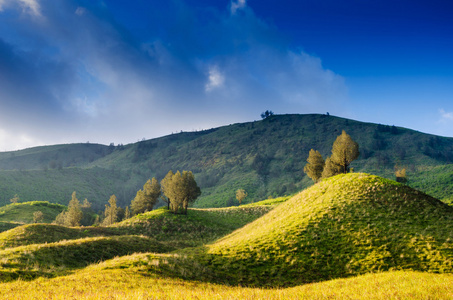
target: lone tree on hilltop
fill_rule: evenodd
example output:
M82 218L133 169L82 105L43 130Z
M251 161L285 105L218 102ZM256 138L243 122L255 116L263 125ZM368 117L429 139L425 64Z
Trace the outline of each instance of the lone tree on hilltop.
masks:
M239 204L242 204L242 201L248 196L247 192L243 189L238 189L236 192L236 198L239 202Z
M161 187L156 178L152 178L152 180L148 180L143 187L143 190L139 190L136 195L136 197L132 200L131 204L131 208L134 214L143 213L152 210L154 206L157 202L159 197L161 194Z
M161 181L162 189L164 193L168 200L169 207L173 213L177 213L181 211L185 214L187 214L187 209L189 204L194 202L198 197L202 193L196 182L193 173L189 171L184 171L181 173L178 171L174 174L170 171L165 178Z
M324 167L325 162L322 156L319 151L312 149L311 149L309 153L309 155L307 159L307 163L304 168L304 172L316 183L317 182L321 179Z
M269 117L274 115L275 114L271 111L267 110L265 112L261 113L261 118L264 119L268 118Z
M349 166L351 162L358 158L359 154L360 154L359 149L359 145L343 130L341 135L337 137L337 138L333 144L332 149L331 162L339 166L341 173L349 173Z

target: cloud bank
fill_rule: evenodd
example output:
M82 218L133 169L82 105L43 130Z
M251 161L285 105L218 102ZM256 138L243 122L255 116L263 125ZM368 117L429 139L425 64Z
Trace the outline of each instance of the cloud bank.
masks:
M270 109L277 113L303 113L333 111L340 112L347 100L347 90L342 77L324 68L320 59L290 46L278 29L257 17L245 0L226 2L222 9L203 5L191 6L182 1L168 1L150 6L142 1L119 8L108 2L90 1L0 0L0 150L16 149L35 145L73 142L126 143L167 134L181 130L199 130L232 123L257 119L262 111Z

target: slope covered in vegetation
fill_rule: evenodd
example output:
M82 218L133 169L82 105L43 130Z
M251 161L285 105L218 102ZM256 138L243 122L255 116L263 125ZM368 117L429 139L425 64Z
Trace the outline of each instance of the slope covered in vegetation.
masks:
M63 275L91 264L118 256L141 252L165 253L180 248L202 245L207 242L211 242L260 217L286 199L274 199L273 201L267 200L262 206L258 203L241 207L237 207L217 209L191 209L188 215L174 215L164 208L138 215L128 220L105 227L68 227L46 224L28 224L0 233L0 281L7 281L19 278L30 279L42 276L50 277Z
M430 135L399 127L366 123L326 115L274 115L265 120L232 125L198 132L185 132L123 146L107 146L87 144L60 145L0 153L0 205L4 205L17 193L23 201L43 200L67 205L74 190L80 199L88 198L96 211L102 210L111 195L115 194L121 207L129 205L135 194L149 178L162 179L169 170L191 170L203 192L195 204L198 207L215 207L230 206L236 202L235 193L237 189L245 189L249 195L244 202L290 194L311 185L312 181L304 174L303 170L310 148L317 149L325 157L329 155L334 139L344 130L359 144L361 155L351 166L357 171L363 171L394 179L394 166L406 167L410 185L430 187L431 196L448 199L438 181L416 176L421 170L451 163L453 159L453 139Z
M40 210L43 214L42 222L49 223L53 221L57 215L63 211L66 207L62 205L58 204L50 203L46 201L31 201L33 202L18 203L14 203L1 207L0 208L0 221L3 222L29 223L33 223L33 213Z
M263 286L292 286L300 284L387 270L415 270L439 273L446 272L453 272L453 247L450 241L453 239L453 209L440 201L408 187L380 177L360 173L340 175L327 179L300 193L262 217L214 243L195 250L188 250L182 255L168 259L168 264L162 264L156 271L185 278L213 280L233 284Z
M453 274L433 274L417 272L391 272L371 274L345 279L340 279L288 288L278 289L270 289L229 286L196 281L189 281L150 274L147 270L147 263L151 264L155 260L152 256L144 254L118 258L95 265L90 266L71 275L48 279L42 278L31 281L19 280L0 284L0 297L6 299L131 299L172 299L176 300L205 299L303 299L434 299L444 300L451 299Z
M251 222L265 214L279 204L287 200L287 198L278 198L239 207L206 209L191 209L188 215L175 215L164 209L159 209L135 216L122 222L116 223L107 227L69 227L47 224L30 224L17 227L0 233L0 249L10 248L34 244L54 243L65 240L72 240L93 237L105 237L131 235L141 235L153 238L161 242L180 248L191 246L198 246L215 240Z

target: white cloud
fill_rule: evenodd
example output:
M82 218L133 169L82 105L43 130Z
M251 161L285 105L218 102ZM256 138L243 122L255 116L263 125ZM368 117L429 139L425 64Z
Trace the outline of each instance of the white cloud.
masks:
M16 132L25 132L32 137L47 144L86 141L105 143L125 143L134 142L143 137L154 137L192 128L210 128L236 122L254 120L263 110L270 109L277 113L305 113L331 111L340 114L345 109L346 89L343 78L323 67L320 59L301 52L291 51L279 33L253 14L215 14L197 18L197 14L206 12L186 7L182 14L194 17L184 23L172 9L157 13L164 15L159 25L166 34L162 35L160 31L152 32L142 40L102 13L94 11L100 7L87 3L84 8L62 0L57 8L51 1L42 1L42 10L46 12L45 30L36 27L34 22L22 22L22 26L27 26L25 39L38 41L27 44L29 51L18 51L18 46L0 43L0 48L10 48L11 58L7 61L15 61L7 75L16 74L17 80L11 80L11 92L0 89L0 101L11 98L13 108L0 110L0 121ZM10 145L29 145L20 134L9 134ZM246 0L231 1L231 13L246 8ZM30 82L27 89L20 88L23 81ZM17 68L17 60L23 60L23 67ZM10 123L1 119L11 114ZM31 5L38 1L20 0ZM9 0L0 0L0 6ZM16 70L28 70L22 73Z
M220 72L217 66L214 66L209 68L209 72L208 81L205 86L205 91L210 92L208 91L212 91L212 90L223 86L225 79L224 75Z
M443 109L440 109L439 112L441 116L440 122L442 122L444 123L448 121L453 121L453 112L447 112Z
M37 0L0 0L0 11L4 11L5 7L11 6L18 5L22 8L22 12L25 13L29 14L36 17L41 17L41 9L39 4Z
M77 7L76 11L75 12L76 15L78 16L82 16L87 12L86 8L82 7Z
M40 141L31 137L27 134L22 132L20 133L14 132L10 130L5 130L0 127L0 151L7 151L28 148L34 146L38 144L42 144Z
M246 6L246 0L237 0L236 2L232 1L231 4L230 10L232 15L236 14L237 10L242 9Z

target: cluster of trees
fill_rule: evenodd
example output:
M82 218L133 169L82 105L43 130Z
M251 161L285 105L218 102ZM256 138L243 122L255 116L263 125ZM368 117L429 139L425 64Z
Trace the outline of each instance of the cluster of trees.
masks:
M160 184L155 178L150 179L144 184L143 188L138 191L135 197L131 202L131 212L127 206L124 210L117 205L117 199L115 195L111 196L108 202L105 206L105 210L102 216L97 216L93 224L100 225L106 226L140 213L151 211L158 202L159 198L168 203L168 209L176 214L179 213L187 214L187 207L192 203L201 195L201 191L196 182L193 173L189 171L175 172L169 171ZM76 196L76 192L73 192L71 201L69 203L68 208L57 216L54 223L61 225L68 226L92 225L93 221L89 224L81 224L85 214L84 210L90 209L91 205L86 198L81 205Z
M262 119L265 119L269 117L274 115L274 113L272 111L268 110L264 111L266 112L261 113L261 115L260 115Z
M92 220L86 220L94 213L91 209L91 203L86 199L81 203L77 198L75 190L72 194L72 197L69 203L67 211L65 210L58 215L53 223L60 225L69 226L75 226L86 225L90 225L93 223ZM85 214L85 220L83 219Z
M314 182L318 182L321 179L330 177L342 173L348 173L350 163L359 157L359 145L343 130L341 135L338 136L332 146L332 155L325 160L323 158L319 151L312 149L310 151L306 166L304 167L304 171Z
M193 173L189 171L183 171L181 174L178 170L175 174L170 170L165 177L161 182L161 184L163 195L163 200L168 203L168 208L174 213L183 212L181 213L187 214L188 205L192 203L201 195L201 191L196 182Z

